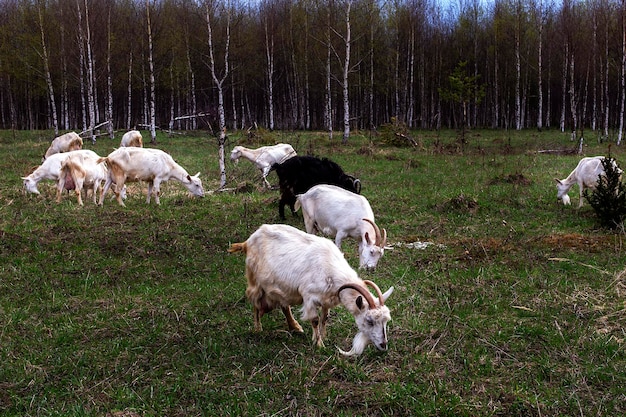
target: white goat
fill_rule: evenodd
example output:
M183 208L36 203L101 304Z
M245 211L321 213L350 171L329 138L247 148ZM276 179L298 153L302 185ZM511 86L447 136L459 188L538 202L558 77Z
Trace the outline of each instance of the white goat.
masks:
M602 160L606 157L602 156L596 156L594 157L586 157L581 159L576 167L565 180L560 180L555 178L557 189L557 199L562 201L564 205L570 205L571 201L567 193L574 184L578 184L579 190L579 203L578 208L582 207L583 203L583 195L586 188L594 190L601 175L605 175L604 169L602 165ZM620 175L623 171L617 167L616 161L612 159L612 164Z
M67 152L82 149L83 141L77 133L73 132L69 132L65 134L55 138L51 143L45 154L42 159L45 160L53 154Z
M231 152L231 160L237 163L240 157L242 157L254 163L259 170L261 170L264 183L269 189L270 185L266 178L271 171L273 165L277 163L282 163L292 157L298 155L291 145L281 143L271 146L265 146L255 149L251 149L240 146L235 146Z
M291 313L291 306L302 304L302 320L310 321L313 329L313 341L319 348L324 346L323 339L326 333L326 323L329 310L341 303L347 308L354 317L359 331L355 337L350 351L338 350L345 355L359 355L371 341L378 350L387 350L387 322L391 319L389 308L383 304L392 292L393 287L383 294L374 282L361 280L347 262L338 248L329 239L309 234L285 224L263 225L244 242L232 244L228 252L242 252L246 254L247 297L253 306L255 331L262 331L261 317L275 308L281 307L290 330L304 332ZM372 287L378 293L376 301L366 286ZM317 313L321 307L321 316Z
M123 135L121 140L120 147L143 147L142 136L140 132L136 130L130 130Z
M116 183L115 192L119 204L125 206L122 200L121 188L126 182L143 181L148 182L147 203L150 203L151 196L154 192L155 203L160 205L160 183L172 179L177 180L185 186L192 194L200 197L204 197L204 190L198 173L191 177L170 155L159 149L130 147L124 147L111 152L108 156L99 159L97 163L105 163L108 168L108 176L101 193L99 204L102 205L104 196L112 184Z
M57 192L56 201L60 202L62 192L64 188L73 189L74 187L68 183L66 185L66 177L61 175L61 167L63 162L70 156L74 157L81 161L87 159L98 160L99 156L94 152L90 150L76 150L68 152L52 154L38 167L28 176L22 177L25 190L32 193L40 194L36 184L43 180L52 180L57 182Z
M61 173L59 181L63 185L68 177L72 180L79 205L83 206L82 195L82 191L85 186L91 188L94 205L96 204L97 192L107 178L108 171L106 165L98 163L99 157L93 158L82 158L78 155L70 155L61 163ZM126 198L126 186L124 185L121 190L122 198ZM64 186L60 185L61 190Z
M314 234L318 231L326 235L335 237L335 244L340 250L342 240L346 237L352 237L358 241L359 250L360 268L375 269L379 260L383 255L387 237L385 229L380 230L375 223L374 215L368 200L364 197L334 185L321 184L313 187L303 194L298 195L294 206L296 211L302 206L305 228L308 233Z

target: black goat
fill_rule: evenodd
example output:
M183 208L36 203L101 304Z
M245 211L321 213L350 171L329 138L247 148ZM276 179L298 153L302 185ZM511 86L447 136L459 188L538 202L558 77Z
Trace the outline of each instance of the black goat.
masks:
M281 219L285 220L284 207L287 203L295 216L294 205L296 201L296 195L304 193L314 186L320 184L326 184L335 185L359 194L361 190L361 185L360 180L351 176L346 174L340 166L334 162L326 158L318 158L310 156L296 156L287 160L281 164L275 164L271 167L276 171L279 181L281 196L279 203L279 215Z

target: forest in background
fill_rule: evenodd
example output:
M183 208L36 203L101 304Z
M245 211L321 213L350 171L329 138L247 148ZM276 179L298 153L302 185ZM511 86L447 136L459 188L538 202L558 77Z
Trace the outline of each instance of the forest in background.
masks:
M626 55L625 5L623 0L497 0L493 1L461 0L443 3L439 0L206 0L0 0L0 128L91 131L138 128L150 130L154 138L156 129L208 129L215 133L254 126L280 130L306 129L342 131L345 141L353 129L374 129L383 124L399 123L407 127L431 129L443 127L558 128L562 131L594 130L600 138L622 141Z

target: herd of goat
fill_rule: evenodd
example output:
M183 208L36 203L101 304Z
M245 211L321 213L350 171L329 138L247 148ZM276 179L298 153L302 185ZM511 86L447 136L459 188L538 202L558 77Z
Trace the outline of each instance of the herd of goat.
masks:
M345 355L360 355L370 342L379 350L384 351L388 345L386 326L391 317L385 302L393 290L392 286L384 294L374 282L361 279L345 259L341 249L342 240L349 236L358 242L359 268L373 270L383 255L387 240L386 230L378 227L368 200L361 194L361 181L345 173L339 165L329 159L298 155L290 144L279 144L252 149L236 145L231 152L231 160L236 162L241 158L249 160L260 170L264 184L270 187L267 177L272 170L277 173L280 188L279 217L285 219L284 207L288 204L293 214L302 209L306 232L285 224L266 224L261 226L244 242L232 244L228 252L245 254L246 296L253 307L255 330L261 331L261 316L275 309L282 308L290 331L304 332L292 315L291 306L301 305L301 319L311 323L313 330L313 343L322 347L329 310L342 303L353 316L359 330L349 351L338 350ZM102 205L107 191L112 190L119 204L124 205L127 182L145 181L148 185L147 204L154 195L155 204L159 204L160 184L171 179L181 182L194 196L204 197L204 190L198 174L192 176L168 154L158 149L143 148L141 132L131 130L123 135L120 146L106 157L101 157L91 150L83 150L81 137L73 132L55 138L44 155L42 164L26 177L22 177L25 191L38 194L37 184L43 180L55 180L58 202L64 190L74 190L81 206L83 189L90 190L95 204ZM583 158L566 179L557 181L557 198L565 204L571 204L567 192L576 183L580 190L579 208L582 204L584 189L595 188L599 177L603 175L602 156ZM316 234L334 237L334 241ZM368 287L377 294L374 298ZM100 200L95 199L100 190Z

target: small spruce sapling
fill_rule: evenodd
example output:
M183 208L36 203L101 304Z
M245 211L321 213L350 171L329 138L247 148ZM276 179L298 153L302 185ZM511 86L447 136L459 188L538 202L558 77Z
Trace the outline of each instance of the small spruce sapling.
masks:
M598 180L596 189L591 194L585 189L584 196L592 207L599 219L601 226L611 229L621 228L626 217L626 187L621 181L621 170L613 163L614 159L605 157L601 160L605 175L601 175Z

